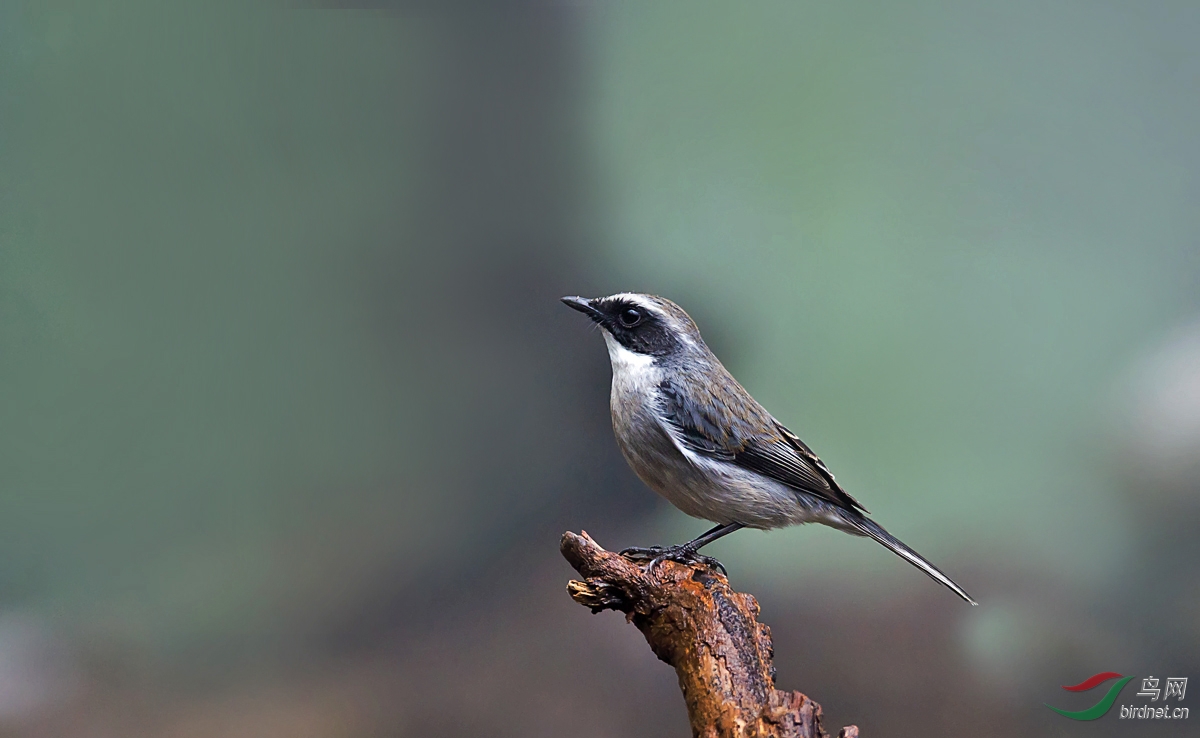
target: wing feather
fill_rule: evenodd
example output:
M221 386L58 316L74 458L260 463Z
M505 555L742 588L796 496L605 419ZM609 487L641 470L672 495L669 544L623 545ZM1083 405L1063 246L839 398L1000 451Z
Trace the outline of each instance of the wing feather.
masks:
M682 402L682 388L665 381L660 387L663 420L671 433L682 446L706 457L731 463L775 480L793 489L805 492L849 510L865 510L856 500L842 489L826 466L798 437L772 417L741 389L741 395L707 393L701 402ZM740 404L739 412L734 412L734 404Z

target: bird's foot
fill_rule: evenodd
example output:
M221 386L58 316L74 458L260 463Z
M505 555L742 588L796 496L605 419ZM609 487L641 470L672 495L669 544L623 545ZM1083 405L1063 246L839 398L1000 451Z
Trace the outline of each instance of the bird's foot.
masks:
M668 560L687 565L702 565L711 569L715 569L728 576L726 569L716 558L700 554L686 544L664 547L659 546L645 547L632 547L621 550L619 554L634 561L649 561L645 568L648 572L652 571L662 562Z

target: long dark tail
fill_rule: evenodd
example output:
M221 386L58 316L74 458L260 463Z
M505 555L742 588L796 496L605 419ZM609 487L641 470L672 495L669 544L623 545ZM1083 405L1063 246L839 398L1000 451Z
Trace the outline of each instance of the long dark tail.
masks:
M936 581L949 589L973 606L979 605L963 589L931 563L869 518L859 514L842 511L841 517L846 521L848 531L872 538L901 557Z

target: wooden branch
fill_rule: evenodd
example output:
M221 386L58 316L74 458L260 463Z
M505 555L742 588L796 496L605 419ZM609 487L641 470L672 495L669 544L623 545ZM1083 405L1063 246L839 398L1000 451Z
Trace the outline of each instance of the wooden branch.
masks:
M751 595L732 591L725 577L705 567L664 562L651 573L626 558L603 549L588 536L566 532L562 538L559 550L585 581L571 580L566 588L573 599L596 613L609 609L622 611L642 633L658 658L675 668L686 703L693 735L697 738L828 738L821 726L821 707L802 693L776 690L772 640L768 626L758 623L759 605ZM839 733L839 738L858 738L857 726L846 726Z

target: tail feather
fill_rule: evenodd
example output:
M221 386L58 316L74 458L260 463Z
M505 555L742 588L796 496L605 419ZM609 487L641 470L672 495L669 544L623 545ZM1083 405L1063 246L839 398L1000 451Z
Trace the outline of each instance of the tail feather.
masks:
M901 557L936 581L949 589L973 606L979 605L963 589L931 563L869 518L861 515L848 515L844 511L842 515L851 532L870 537L886 547Z

